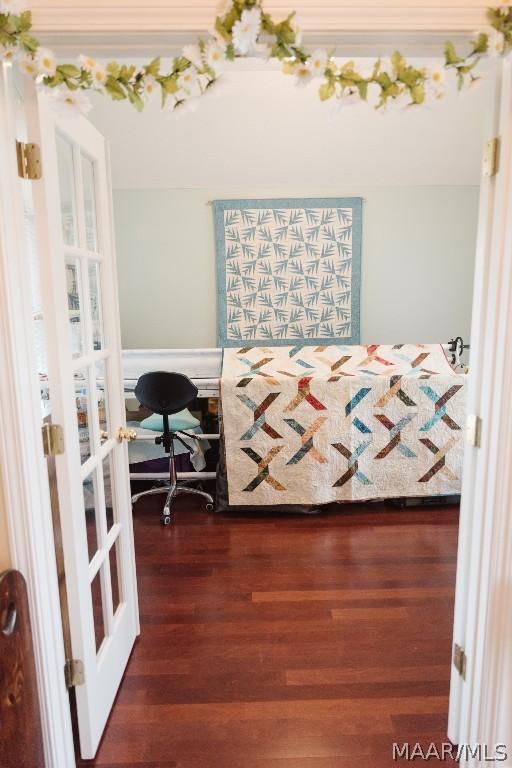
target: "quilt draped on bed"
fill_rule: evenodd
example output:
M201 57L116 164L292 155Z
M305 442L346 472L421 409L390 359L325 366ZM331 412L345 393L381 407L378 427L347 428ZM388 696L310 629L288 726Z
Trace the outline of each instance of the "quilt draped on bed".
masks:
M221 385L223 424L230 505L314 504L379 498L436 496L460 493L465 415L465 376L452 371L440 345L352 345L256 347L225 349Z

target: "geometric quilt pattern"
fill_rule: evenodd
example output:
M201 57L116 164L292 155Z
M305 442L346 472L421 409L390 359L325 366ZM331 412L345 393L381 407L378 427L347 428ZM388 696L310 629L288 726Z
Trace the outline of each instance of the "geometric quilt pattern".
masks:
M285 346L243 346L225 349L221 385L223 427L230 505L310 504L382 498L448 495L460 493L466 407L466 376L453 372L440 345L360 345L302 343Z
M218 342L220 346L238 346L242 343L284 345L305 339L310 343L326 343L338 340L348 343L359 343L360 261L361 254L362 202L361 198L311 198L301 199L213 201L216 247L218 306Z

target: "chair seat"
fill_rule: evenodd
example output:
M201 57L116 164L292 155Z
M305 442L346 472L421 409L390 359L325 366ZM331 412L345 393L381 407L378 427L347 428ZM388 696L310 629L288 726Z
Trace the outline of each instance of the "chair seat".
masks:
M185 409L169 416L169 426L171 431L182 430L190 430L200 426L200 421L192 415L188 409ZM163 416L155 413L141 422L139 427L158 432L163 432Z

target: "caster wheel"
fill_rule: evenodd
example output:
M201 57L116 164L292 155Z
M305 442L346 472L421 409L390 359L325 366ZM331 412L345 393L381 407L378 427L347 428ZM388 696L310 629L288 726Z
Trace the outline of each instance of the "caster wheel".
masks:
M171 521L171 517L169 516L162 516L160 520L160 521L163 526L167 526L170 525Z
M206 511L210 512L214 510L214 506L213 503L209 502L206 505Z

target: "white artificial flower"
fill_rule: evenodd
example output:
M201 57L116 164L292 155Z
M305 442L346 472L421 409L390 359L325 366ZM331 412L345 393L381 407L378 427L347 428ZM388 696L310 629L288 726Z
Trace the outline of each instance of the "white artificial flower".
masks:
M52 76L56 73L57 62L54 53L50 49L42 47L38 47L35 58L37 65L39 74L45 76Z
M211 80L211 78L208 74L204 73L200 73L197 77L200 92L203 93Z
M91 103L85 94L82 89L70 90L64 86L52 90L51 99L56 109L64 115L70 115L87 114L92 107Z
M313 52L309 61L310 66L312 75L318 77L324 76L328 60L327 52L321 49L318 49Z
M25 10L26 6L21 0L0 0L0 13L9 15L10 14L16 15L20 13Z
M261 21L261 10L256 7L242 11L240 20L236 21L232 29L232 35L234 47L239 54L246 55L255 45L260 31Z
M225 48L216 42L210 42L205 49L205 60L208 66L216 73L222 71L226 63Z
M296 58L286 58L282 60L281 70L284 75L290 75L295 74L296 67L300 64L299 63Z
M229 76L225 73L222 77L211 80L203 91L201 98L201 102L215 100L226 94L229 81Z
M300 86L304 86L308 84L311 80L312 76L311 70L307 62L298 64L295 68L294 73L296 77L296 84Z
M6 62L12 62L15 57L15 50L13 47L9 47L4 49L2 53L2 60Z
M502 15L507 15L510 9L511 5L511 0L499 0L499 10Z
M38 74L38 68L36 63L34 57L28 54L26 54L19 57L18 62L20 68L23 73L29 76L34 77Z
M200 95L200 86L197 72L194 67L189 67L179 75L177 82L179 90L186 94L186 98L190 98L195 96Z
M505 38L503 34L499 31L493 28L488 32L488 48L487 52L490 57L495 58L503 55L505 48Z
M352 88L350 87L345 89L340 100L342 106L352 106L360 104L361 100L359 92L357 88Z
M173 112L173 114L176 118L180 118L186 115L196 111L199 104L199 96L189 96L187 92L183 91L178 91L175 95L176 101Z
M352 106L361 105L361 100L357 88L345 88L343 92L338 93L332 104L332 116L336 117L347 108Z
M435 99L439 99L443 97L445 92L446 78L446 72L442 63L439 63L426 70L426 77L425 88L427 100L430 96Z
M89 56L83 55L79 55L79 61L81 68L88 72L92 72L97 65L95 59Z
M200 70L203 66L203 59L201 50L198 44L189 44L183 47L182 54L186 58Z
M107 73L105 68L100 64L96 63L90 72L92 79L93 84L100 89L104 85L107 78Z
M146 75L143 80L142 85L142 94L144 98L150 98L155 92L157 88L157 82L154 77L155 76L150 75Z
M164 115L167 119L172 116L172 115L177 103L175 94L171 94L167 96L163 109Z

